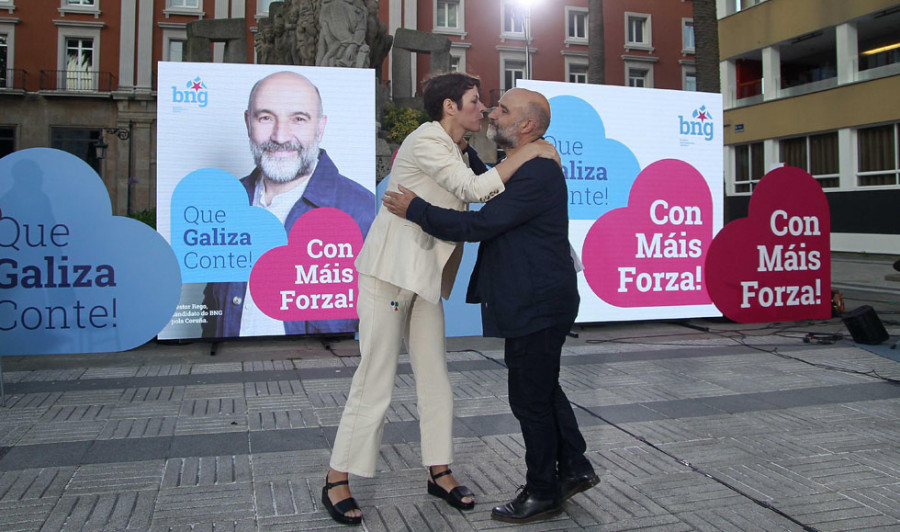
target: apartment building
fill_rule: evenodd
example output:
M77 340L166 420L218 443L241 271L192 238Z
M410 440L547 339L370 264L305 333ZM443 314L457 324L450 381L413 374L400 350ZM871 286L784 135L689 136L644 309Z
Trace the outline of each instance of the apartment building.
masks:
M884 253L900 253L900 115L900 3L888 0L718 0L722 94L724 99L726 208L732 218L746 215L752 188L767 171L781 163L806 169L819 181L828 199L831 211L832 249L836 251Z
M245 18L249 45L248 62L253 62L253 33L259 18L265 16L269 2L251 0L0 0L0 156L22 148L49 147L61 149L81 157L99 173L108 189L115 215L154 207L156 195L156 62L163 60L182 61L188 22L217 18ZM221 62L224 45L215 45L214 57ZM197 135L210 135L216 132L198 131Z

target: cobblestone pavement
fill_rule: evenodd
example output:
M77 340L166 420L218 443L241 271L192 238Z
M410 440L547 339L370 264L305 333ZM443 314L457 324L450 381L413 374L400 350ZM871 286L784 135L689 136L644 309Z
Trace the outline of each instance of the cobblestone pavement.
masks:
M517 423L508 410L501 340L469 337L448 339L448 359L455 396L455 475L477 494L478 504L472 512L460 512L425 493L425 471L420 464L414 381L407 359L402 358L375 479L350 479L365 516L362 529L395 531L519 529L526 530L900 530L900 362L890 346L900 335L900 284L882 281L895 257L834 257L834 287L842 290L849 310L865 303L874 306L893 338L875 348L854 343L841 320L745 325L719 319L579 325L564 350L562 384L576 410L601 484L567 501L564 513L549 521L518 527L490 520L490 508L513 497L524 478L524 450ZM345 529L330 519L319 501L330 448L357 358L355 341L246 341L211 344L162 345L154 342L124 354L3 358L5 405L0 408L0 531L285 531ZM802 342L807 332L844 334L844 338L828 344Z

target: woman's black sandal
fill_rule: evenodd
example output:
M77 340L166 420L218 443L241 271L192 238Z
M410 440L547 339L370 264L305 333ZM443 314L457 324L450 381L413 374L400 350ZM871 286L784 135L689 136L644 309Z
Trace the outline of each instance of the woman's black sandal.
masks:
M328 492L333 488L342 485L349 485L349 481L345 480L334 482L328 482L328 478L326 474L325 483L322 492L322 501L330 516L336 521L343 524L356 525L361 523L363 517L350 517L344 514L350 511L360 509L357 503L353 497L347 498L336 503L332 503L328 496Z
M456 508L463 510L469 510L474 508L475 504L474 500L467 502L462 501L466 497L474 497L474 494L466 486L460 485L454 488L449 492L445 490L436 483L436 479L446 475L452 474L449 468L441 473L434 474L429 466L429 474L432 480L427 483L427 490L428 494L444 499L447 503Z

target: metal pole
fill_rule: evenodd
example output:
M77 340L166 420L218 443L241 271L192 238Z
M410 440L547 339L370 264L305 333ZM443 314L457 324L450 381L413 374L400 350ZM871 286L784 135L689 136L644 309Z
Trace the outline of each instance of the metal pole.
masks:
M133 174L133 120L130 119L128 129L128 157L127 180L127 213L129 216L133 214L132 200Z
M529 36L530 16L531 8L529 4L524 7L525 11L524 22L525 46L525 55L526 59L525 72L525 79L529 80L532 79L531 70L530 49Z

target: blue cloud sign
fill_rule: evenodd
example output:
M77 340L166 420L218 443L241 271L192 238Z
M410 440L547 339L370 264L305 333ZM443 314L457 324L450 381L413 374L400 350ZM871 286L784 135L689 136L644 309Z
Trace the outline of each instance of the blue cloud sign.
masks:
M121 351L140 345L155 336L169 321L179 300L181 281L177 260L165 239L147 225L132 219L112 215L108 193L102 181L92 168L73 155L55 149L35 148L16 152L0 159L0 339L0 355L56 354Z
M214 168L207 168L192 172L179 182L172 196L171 207L172 247L179 261L184 283L217 282L239 282L248 280L252 266L261 255L270 249L287 244L287 232L276 216L262 208L251 206L247 191L238 179L230 173Z
M637 159L629 147L620 142L606 137L603 121L593 106L579 97L568 95L550 97L552 120L545 138L554 144L561 156L562 168L566 178L569 194L569 215L571 220L595 220L610 210L627 205L629 191L640 170Z

